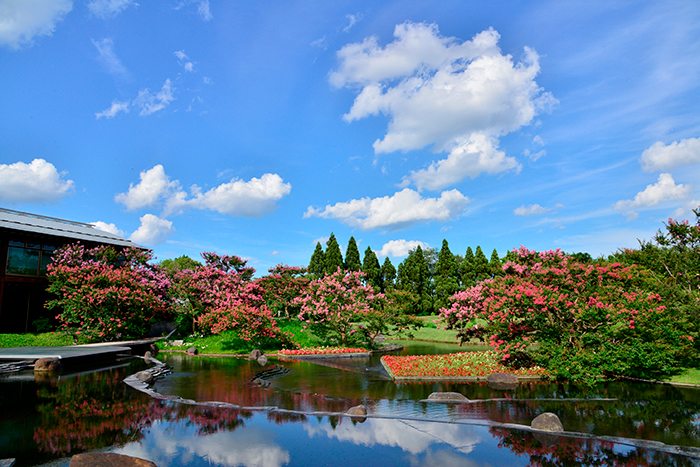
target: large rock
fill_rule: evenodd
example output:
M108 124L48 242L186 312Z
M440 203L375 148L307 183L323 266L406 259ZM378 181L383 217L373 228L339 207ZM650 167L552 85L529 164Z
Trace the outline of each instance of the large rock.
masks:
M68 467L158 467L154 463L146 460L130 456L113 453L85 453L74 455Z
M464 396L463 394L455 392L434 392L429 395L427 400L433 402L456 403L462 403L469 402L469 399Z
M57 371L63 371L63 366L59 358L40 358L35 362L34 371L44 372Z
M191 355L196 355L198 354L198 350L196 347L192 346L193 347L189 347L186 352Z
M262 351L258 349L254 349L251 353L249 357L249 360L258 360L262 355L263 357L263 353Z
M512 374L504 373L495 373L487 376L487 382L488 386L494 389L499 390L510 390L514 389L518 386L519 382L518 377Z
M536 417L531 423L531 428L535 430L553 432L563 432L564 428L558 416L554 414L549 412L545 412Z
M265 366L268 362L268 360L266 356L262 355L263 356L258 357L257 362L259 364L262 366Z
M150 372L144 371L140 371L135 374L134 377L147 384L152 384L155 380L154 376Z
M346 414L353 418L353 419L363 423L366 419L367 411L365 405L358 405L351 408L347 410Z

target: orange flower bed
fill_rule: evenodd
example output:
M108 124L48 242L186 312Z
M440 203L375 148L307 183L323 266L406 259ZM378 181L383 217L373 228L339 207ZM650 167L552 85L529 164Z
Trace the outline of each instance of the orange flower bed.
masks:
M295 350L285 349L279 351L279 354L286 355L308 355L331 354L358 353L368 352L368 350L360 348L327 347L314 347L312 348L304 348Z

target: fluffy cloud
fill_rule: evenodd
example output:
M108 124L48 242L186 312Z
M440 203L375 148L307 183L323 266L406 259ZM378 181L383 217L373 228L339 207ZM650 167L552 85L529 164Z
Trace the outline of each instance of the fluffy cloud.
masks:
M474 133L468 137L466 141L457 142L450 152L447 159L432 163L427 169L412 172L410 176L405 177L404 181L412 181L419 189L438 190L459 182L467 177L474 178L484 172L492 174L509 170L521 171L522 166L513 157L509 157L502 151L498 149L498 139L494 137L488 137L482 134Z
M424 249L430 247L427 243L420 241L409 241L402 239L398 240L392 240L384 244L381 250L375 252L380 256L390 256L395 258L406 257L410 250L414 249L419 246Z
M630 219L636 218L638 214L633 210L642 207L650 207L655 206L664 201L679 200L687 199L691 193L691 188L682 184L676 185L672 175L667 173L661 173L656 184L649 185L642 191L638 193L633 200L621 200L614 204L614 209L623 212Z
M450 157L427 170L414 173L410 179L425 186L443 187L467 176L473 177L484 172L492 173L519 168L517 161L496 150L498 137L530 124L538 113L549 109L556 101L550 93L543 92L534 80L540 70L538 53L526 47L522 61L515 63L510 55L503 55L498 46L499 34L491 29L477 34L472 40L463 42L440 35L436 25L418 24L408 22L395 26L395 41L381 48L376 37L367 38L363 42L346 45L337 54L340 64L338 69L330 74L330 82L337 87L345 86L360 89L351 109L343 118L349 122L373 115L383 114L390 118L386 136L374 143L375 154L420 149L432 144L437 151L450 151ZM470 166L460 169L460 174L448 178L445 167L457 162ZM485 155L473 155L473 150L485 150ZM475 140L482 140L482 145L476 145Z
M527 205L529 206L522 205L513 211L515 215L522 216L540 215L551 211L556 208L562 208L563 206L562 204L558 204L553 208L544 207L537 204Z
M30 164L19 162L12 164L0 164L0 201L11 204L24 203L49 203L59 201L74 188L74 181L62 179L65 173L59 173L54 165L42 159L34 159Z
M253 178L247 182L235 179L204 192L196 185L192 187L190 195L182 189L179 181L170 179L166 174L162 165L156 165L151 169L140 173L140 182L136 185L130 184L129 189L126 193L120 193L115 196L115 201L122 203L130 210L154 206L161 202L165 206L163 215L178 214L188 208L211 210L234 216L253 217L260 217L273 211L276 207L276 201L290 193L292 184L285 183L278 174L265 174L260 178Z
M90 0L87 6L92 14L97 17L103 19L117 16L119 14L130 6L139 6L134 0Z
M133 210L154 205L180 186L177 181L170 181L169 177L165 174L163 166L159 164L147 171L140 173L140 182L136 185L130 184L129 189L127 193L120 193L115 196L115 201L119 202L125 205L128 210Z
M115 224L111 223L107 224L107 223L100 221L89 223L96 228L105 232L111 233L117 235L121 237L125 237L125 232L117 228Z
M657 142L643 152L639 161L642 167L645 172L651 172L659 170L669 170L680 166L700 163L700 138L685 139L666 145L662 142Z
M97 42L93 40L91 41L98 51L100 61L108 72L114 75L124 77L128 76L128 72L117 56L114 50L114 44L112 38L105 38Z
M279 175L267 173L260 178L253 178L247 182L237 179L233 179L228 183L224 183L203 193L195 185L192 190L193 198L187 199L184 191L180 191L170 199L166 207L166 212L177 211L185 207L200 209L207 209L232 216L253 217L260 217L275 210L277 206L276 201L289 194L291 190L291 184L285 183Z
M4 45L14 49L33 45L34 39L41 36L51 36L56 26L73 8L73 0L3 0L0 4L0 45Z
M163 109L175 99L173 95L173 90L170 79L167 78L162 88L157 94L153 94L149 88L140 90L136 99L134 99L133 104L141 108L139 115L144 116L149 115Z
M162 219L152 214L146 214L140 218L141 225L129 238L136 243L151 246L155 246L164 242L166 238L175 232L171 222L166 219Z
M328 205L322 209L309 207L303 218L315 217L339 219L346 224L366 230L382 229L389 230L399 230L421 222L440 221L444 222L453 220L460 216L471 200L456 190L444 191L439 198L422 198L419 192L407 188L392 195L373 199L365 198Z
M122 112L129 113L129 107L130 101L125 101L121 102L117 100L113 100L111 107L101 112L95 113L96 119L103 117L109 118L113 118L117 113Z

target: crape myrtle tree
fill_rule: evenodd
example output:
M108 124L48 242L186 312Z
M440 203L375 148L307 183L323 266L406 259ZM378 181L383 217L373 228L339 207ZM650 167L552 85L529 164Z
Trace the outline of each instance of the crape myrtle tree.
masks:
M264 276L256 281L262 288L265 301L269 309L273 311L278 316L284 315L288 320L292 315L296 316L299 312L298 306L293 303L294 299L302 294L308 285L310 280L306 275L307 270L303 267L294 267L282 264L277 265L268 269L268 275Z
M439 253L434 275L435 291L435 308L438 309L448 306L450 297L460 289L460 280L459 265L455 257L450 250L447 240L443 239L442 246Z
M372 286L377 291L384 292L384 285L382 279L381 268L377 257L374 251L369 246L365 251L361 270L365 275L365 279L366 283Z
M325 267L324 252L320 242L317 242L315 249L311 257L307 270L309 275L313 278L319 278L324 275Z
M351 236L348 244L344 266L344 269L350 271L358 271L361 269L362 265L360 261L360 254L355 240L353 236Z
M326 244L326 249L324 253L324 274L328 275L336 272L338 268L343 268L344 264L342 254L338 243L334 234L332 232Z
M78 242L54 251L51 264L47 266L48 289L56 298L47 302L45 308L59 310L57 318L62 328L71 332L77 340L111 340L120 338L143 337L154 323L171 318L173 311L173 305L168 292L172 284L170 277L160 268L149 263L152 258L152 251L129 248L119 251L110 246L87 248Z
M505 275L484 281L454 295L452 307L440 310L450 329L458 329L463 342L475 337L486 339L500 354L506 362L514 365L536 363L549 368L559 377L592 384L603 377L612 378L624 376L655 379L667 375L696 358L694 343L698 336L696 321L685 319L669 309L663 296L647 288L648 271L636 265L626 266L619 263L581 264L558 250L551 250L538 253L521 246L503 266ZM485 321L484 325L474 324L477 319Z

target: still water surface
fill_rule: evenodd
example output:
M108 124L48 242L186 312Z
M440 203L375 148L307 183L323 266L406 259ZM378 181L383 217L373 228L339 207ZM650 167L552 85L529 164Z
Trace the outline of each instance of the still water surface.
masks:
M529 425L533 417L548 410L559 415L567 431L659 441L671 445L700 447L700 391L653 385L612 383L593 389L558 383L526 383L508 391L493 390L484 383L462 384L396 384L383 373L377 356L370 359L335 359L319 363L271 360L270 365L280 365L287 374L252 382L263 368L247 359L192 357L176 354L159 355L174 371L154 384L158 393L195 400L227 402L252 409L230 409L157 400L123 385L122 379L144 367L140 361L118 368L35 381L32 372L0 378L0 458L17 458L17 466L44 465L67 466L73 454L89 451L116 452L149 459L160 467L185 465L250 466L381 465L442 466L687 465L700 465L692 458L600 440L565 437L543 445L530 432L486 426L491 421ZM433 391L458 391L477 402L453 406L422 402ZM364 421L313 412L337 413L359 404L365 404L371 417ZM429 344L422 348L412 345L406 352L441 353L454 350ZM285 410L257 410L264 407L276 407Z

